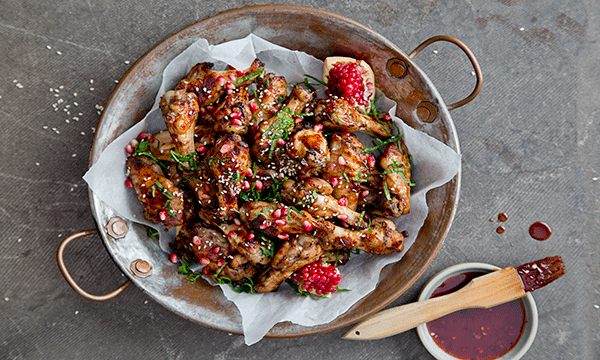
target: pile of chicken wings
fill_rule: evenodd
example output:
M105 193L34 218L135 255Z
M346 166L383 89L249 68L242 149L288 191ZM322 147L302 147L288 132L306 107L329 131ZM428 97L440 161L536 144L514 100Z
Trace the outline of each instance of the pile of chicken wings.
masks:
M404 235L389 218L408 214L410 205L411 167L409 154L389 115L361 111L342 98L333 96L317 100L311 83L288 84L284 78L265 71L263 64L257 59L245 70L228 69L216 72L212 63L198 63L173 89L162 96L159 104L168 130L153 134L142 134L133 142L135 149L126 162L128 179L143 206L145 219L166 227L177 227L177 237L171 245L174 253L189 263L198 262L204 265L203 274L229 279L232 283L249 282L255 292L270 292L304 266L317 261L335 262L336 266L347 260L349 253L358 250L377 255L403 251ZM366 133L373 137L372 144L362 144L354 133Z

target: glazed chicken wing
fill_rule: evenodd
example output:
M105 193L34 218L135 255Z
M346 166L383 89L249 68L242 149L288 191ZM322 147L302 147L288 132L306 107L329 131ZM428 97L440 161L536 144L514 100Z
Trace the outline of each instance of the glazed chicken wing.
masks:
M251 167L251 160L248 146L238 134L228 134L219 139L206 158L213 176L216 181L218 189L217 197L219 206L215 214L215 218L225 220L233 217L238 209L238 197L243 188L243 181L248 174Z
M324 250L338 250L345 247L348 248L358 249L376 255L385 255L394 252L401 252L403 249L404 238L403 234L397 231L396 227L392 221L383 217L375 217L369 224L367 229L359 230L350 230L339 226L335 226L334 231L330 233L325 238L321 239L320 243Z
M315 237L323 237L328 232L332 230L333 224L318 218L314 217L305 211L301 211L295 208L287 206L281 203L270 203L262 201L246 202L240 209L240 215L241 219L248 227L261 232L270 237L276 237L284 241L289 239L290 235L297 234L309 234Z
M246 229L242 224L238 225L234 224L222 224L219 226L227 238L231 246L235 249L249 261L254 264L266 265L272 260L264 254L263 248L267 250L272 245L263 241L262 238L253 231ZM230 262L236 268L238 264Z
M301 113L304 108L313 97L313 92L300 86L295 86L282 109L278 112L260 123L254 136L254 144L252 148L252 154L262 162L266 164L271 163L273 159L277 158L282 151L281 142L284 144L295 124L294 117Z
M201 108L214 103L222 97L228 89L232 90L239 87L246 87L264 72L264 65L256 58L248 69L241 71L234 70L216 71L211 70L214 64L205 62L195 65L188 74L175 88L175 90L184 89L188 92L194 92L198 98L198 103Z
M361 185L368 182L374 169L375 161L374 157L364 152L364 147L355 135L347 133L341 135L337 134L332 135L330 141L330 152L331 156L324 169L322 177L330 182L333 187L333 191L332 196L339 200L352 210L356 210L360 194Z
M398 216L408 214L410 209L410 194L411 172L411 166L408 151L403 141L399 141L388 144L380 160L380 164L383 170L383 187L385 196L384 207L389 212L391 216Z
M322 253L322 250L313 237L306 235L293 235L289 241L284 242L279 250L272 259L270 268L260 276L254 288L258 292L270 292L276 290L282 282L286 280L291 275L305 266L318 260Z
M169 91L162 96L159 104L168 130L173 140L178 153L182 155L190 154L195 151L194 140L194 134L199 108L196 95L193 93L189 93L184 90L178 90L176 91Z
M367 216L354 211L350 209L331 196L332 189L330 184L325 180L318 178L310 178L300 181L288 180L284 182L281 194L283 199L287 202L307 211L314 216L326 219L331 219L336 218L353 227L366 227L367 221Z
M286 152L289 157L299 163L300 167L299 175L302 177L309 177L318 175L325 167L330 158L329 150L326 138L321 131L317 131L312 128L306 128L295 132L286 144Z
M362 113L344 99L333 96L326 99L318 101L315 110L315 118L322 123L326 128L345 131L353 132L357 131L366 133L373 136L386 138L391 136L391 126L382 120L378 120L368 115Z
M287 95L287 83L284 77L280 76L276 76L272 73L268 73L261 79L257 83L257 88L251 97L251 103L250 105L253 110L253 121L254 127L249 128L253 134L257 130L260 123L265 120L271 117L280 110Z
M227 277L233 281L237 281L242 280L247 277L252 277L256 273L256 269L251 263L245 262L239 262L233 266L231 259L235 259L239 254L230 251L229 241L218 231L204 227L200 222L194 224L188 224L180 230L175 240L175 246L176 250L183 254L187 261L195 260L204 265L213 273L219 273L219 276Z
M182 225L185 220L191 217L183 191L176 187L170 179L166 178L160 166L153 160L145 156L132 156L127 159L126 165L127 169L127 174L137 194L138 199L143 206L144 210L144 215L146 219L155 223L160 223L167 227L177 226Z
M252 113L249 104L248 90L245 88L238 88L228 93L225 97L216 107L212 114L215 120L214 129L216 132L223 133L234 133L242 135L248 132L248 126L252 118Z

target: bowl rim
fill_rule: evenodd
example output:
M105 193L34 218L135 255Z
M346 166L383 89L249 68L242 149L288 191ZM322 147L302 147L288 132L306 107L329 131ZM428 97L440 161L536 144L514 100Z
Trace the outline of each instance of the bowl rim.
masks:
M110 107L117 99L116 95L127 88L126 80L133 74L154 58L159 50L168 48L170 43L182 37L193 35L196 28L202 24L223 17L262 11L305 12L318 17L332 17L348 25L370 34L383 43L392 51L403 55L431 87L434 96L440 100L440 111L449 120L447 124L449 137L454 146L450 145L460 155L460 148L455 126L444 103L443 99L431 81L426 75L405 53L389 40L373 30L347 17L323 10L295 5L274 4L270 5L255 5L231 9L216 14L188 25L158 42L136 60L123 75L105 103L105 108ZM456 214L460 192L461 178L461 169L454 178L446 186L452 186L453 196L453 204L447 210L447 221L439 235L440 239L437 244L430 249L430 253L422 265L410 279L400 286L389 292L389 296L377 304L350 318L344 316L350 312L354 311L355 307L351 308L330 323L308 327L288 323L298 328L286 332L272 331L282 324L277 324L264 336L274 338L304 336L317 334L338 329L355 323L363 319L387 306L415 283L430 265L440 250L448 234ZM241 334L242 332L202 322L192 318L184 312L174 309L156 297L144 285L141 281L130 273L125 265L118 261L116 255L110 245L111 240L104 232L100 231L104 244L116 265L136 286L169 310L194 322L218 330ZM98 229L102 229L103 225L99 219L99 210L102 206L101 202L89 189L89 196ZM96 132L89 158L89 167L93 166L103 149L96 148L101 134ZM103 122L106 112L103 112L98 122L98 127ZM411 253L410 250L399 262L403 261ZM361 300L354 306L362 304Z
M518 360L527 352L533 343L537 333L539 322L539 317L536 304L531 292L527 292L525 297L521 298L525 308L526 320L526 324L522 334L517 343L511 350L502 356L493 360ZM465 272L483 270L490 272L502 269L497 266L480 262L468 262L451 266L439 272L430 279L424 286L419 294L418 301L422 301L427 300L438 286L451 277ZM447 353L438 346L430 335L426 323L418 326L417 331L419 338L424 346L432 356L439 360L461 360Z

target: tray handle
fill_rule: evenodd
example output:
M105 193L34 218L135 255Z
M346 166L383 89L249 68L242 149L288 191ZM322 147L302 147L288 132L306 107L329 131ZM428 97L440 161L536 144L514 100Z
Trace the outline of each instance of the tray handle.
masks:
M453 37L445 35L437 35L426 40L416 47L408 56L411 60L425 48L434 42L443 41L449 42L459 47L466 54L474 69L476 77L476 84L474 90L465 98L447 106L448 110L456 109L472 101L480 92L482 85L482 74L481 69L475 57L468 47L461 41Z
M131 285L131 281L128 280L115 290L105 295L92 295L81 288L74 280L67 269L64 262L64 251L67 245L72 241L79 238L96 233L97 229L93 229L89 230L81 231L71 235L62 241L57 251L57 262L60 270L66 281L73 289L76 292L81 296L89 300L98 301L105 301L114 298L130 285Z

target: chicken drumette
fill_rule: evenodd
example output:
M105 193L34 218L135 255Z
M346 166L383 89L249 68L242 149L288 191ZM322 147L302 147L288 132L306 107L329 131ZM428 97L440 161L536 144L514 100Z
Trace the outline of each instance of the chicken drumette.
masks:
M185 90L177 90L175 91L169 91L162 96L159 104L168 130L172 138L178 153L182 155L192 154L195 150L194 141L194 133L199 110L197 97L194 93L190 93Z
M359 111L347 101L339 97L333 96L319 101L318 101L315 107L315 118L322 123L325 127L330 129L354 132L355 131L363 132L373 136L385 138L391 137L391 126L383 120L376 119Z

